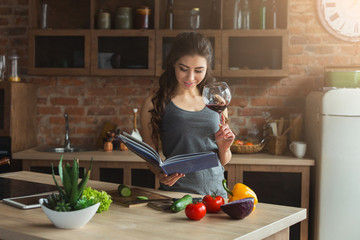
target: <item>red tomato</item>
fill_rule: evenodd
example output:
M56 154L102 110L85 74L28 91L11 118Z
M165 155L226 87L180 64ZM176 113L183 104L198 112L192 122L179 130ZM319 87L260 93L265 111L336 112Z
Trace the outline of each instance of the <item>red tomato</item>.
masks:
M206 214L206 206L201 202L197 202L199 203L189 204L187 205L185 209L185 213L188 218L192 220L199 220L203 218Z
M202 201L205 205L207 210L207 212L213 213L218 212L221 210L221 205L225 204L224 203L224 201L223 197L219 196L215 196L208 195L204 196Z

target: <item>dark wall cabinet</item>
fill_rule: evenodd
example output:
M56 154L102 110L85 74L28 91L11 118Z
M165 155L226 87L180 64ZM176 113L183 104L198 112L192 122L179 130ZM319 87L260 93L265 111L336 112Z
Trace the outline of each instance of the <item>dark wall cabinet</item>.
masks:
M174 1L174 25L173 30L165 29L165 14L167 7L167 0L81 0L77 1L65 0L61 1L53 0L47 0L48 8L47 28L40 29L41 0L30 0L29 61L29 73L40 75L72 75L159 76L163 70L163 62L168 51L171 46L171 38L175 37L179 32L190 31L190 10L195 7L200 9L200 28L196 30L208 37L213 44L215 61L212 67L215 76L232 77L261 77L265 76L280 77L286 76L288 72L288 33L287 29L288 7L288 0L276 0L277 12L277 29L258 30L260 0L250 1L251 15L251 30L233 29L235 0L190 0ZM117 11L121 7L131 7L131 19L133 24L131 29L116 29ZM136 24L138 17L136 9L146 5L150 10L147 29L139 29ZM99 29L97 23L100 11L110 13L110 29ZM267 1L267 12L271 12L273 1Z

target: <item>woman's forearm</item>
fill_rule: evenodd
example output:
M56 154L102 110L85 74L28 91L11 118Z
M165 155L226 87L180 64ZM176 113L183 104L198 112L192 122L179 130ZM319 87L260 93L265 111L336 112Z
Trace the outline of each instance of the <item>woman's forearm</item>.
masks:
M232 158L232 154L230 150L231 149L228 149L224 151L221 151L220 148L218 153L221 164L224 166L229 162L230 162L231 158Z

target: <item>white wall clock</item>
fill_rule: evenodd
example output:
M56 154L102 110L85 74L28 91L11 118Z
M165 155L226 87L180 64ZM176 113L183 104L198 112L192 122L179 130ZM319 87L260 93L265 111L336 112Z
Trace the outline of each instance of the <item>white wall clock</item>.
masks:
M322 24L329 33L336 37L346 41L356 42L360 42L360 0L317 0L317 10L319 18Z

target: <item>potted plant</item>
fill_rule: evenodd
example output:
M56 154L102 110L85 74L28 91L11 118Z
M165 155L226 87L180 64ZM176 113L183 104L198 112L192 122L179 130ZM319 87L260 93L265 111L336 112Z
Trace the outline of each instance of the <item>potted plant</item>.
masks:
M45 199L40 199L41 208L54 225L59 228L77 228L81 227L91 220L100 206L100 202L96 203L93 199L82 198L83 192L89 179L93 163L93 159L92 158L89 170L84 169L84 175L81 181L79 182L79 159L74 159L72 168L67 162L64 167L62 163L63 157L62 155L59 162L59 176L63 186L60 186L55 177L55 173L53 164L51 164L52 174L53 179L58 190L58 193L54 193L50 195Z

